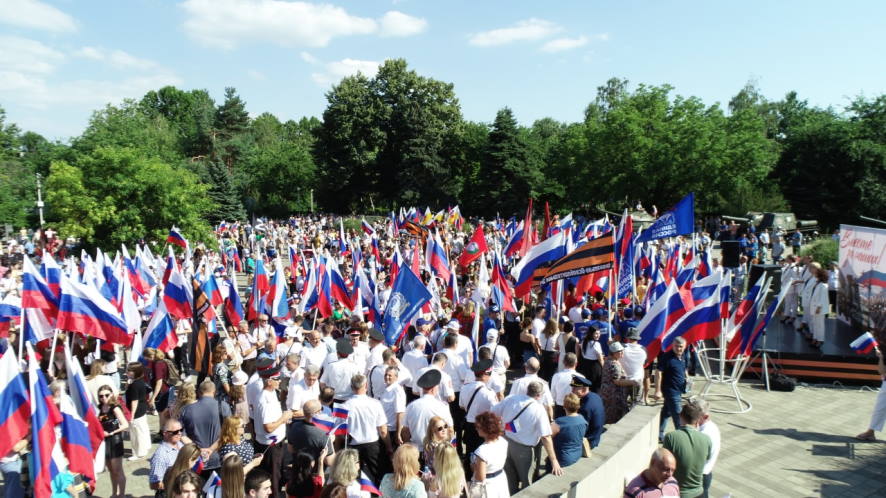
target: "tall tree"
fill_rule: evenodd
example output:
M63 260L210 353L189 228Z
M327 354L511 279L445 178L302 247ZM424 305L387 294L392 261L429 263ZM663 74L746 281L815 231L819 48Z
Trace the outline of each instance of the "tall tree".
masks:
M222 161L228 169L229 173L234 173L236 163L242 154L251 144L251 138L247 133L249 126L249 116L245 106L245 102L237 95L235 88L226 86L224 101L216 111L212 136L213 158Z
M491 215L497 211L510 214L519 212L527 204L529 197L535 197L542 191L544 179L537 163L530 161L529 148L519 130L513 112L508 107L498 111L490 132L481 170L483 188L477 194L486 203L482 214Z
M232 182L226 167L217 161L209 161L207 165L208 187L207 195L215 207L207 213L207 219L214 225L224 220L233 221L242 220L246 217L239 195Z

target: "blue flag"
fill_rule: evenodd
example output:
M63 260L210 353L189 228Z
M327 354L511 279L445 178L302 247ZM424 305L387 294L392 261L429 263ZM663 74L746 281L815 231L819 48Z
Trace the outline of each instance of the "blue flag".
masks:
M407 267L402 267L397 276L385 309L382 324L382 331L385 337L387 345L392 346L398 339L405 326L420 310L422 306L432 298L430 293L420 279Z
M691 233L695 231L694 208L694 193L690 192L670 210L661 215L650 227L641 232L635 243L640 243L667 237L672 237Z

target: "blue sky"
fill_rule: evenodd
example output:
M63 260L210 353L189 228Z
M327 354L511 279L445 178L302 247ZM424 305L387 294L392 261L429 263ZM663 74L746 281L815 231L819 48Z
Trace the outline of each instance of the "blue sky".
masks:
M186 89L205 88L219 101L226 86L235 86L253 116L268 111L285 120L323 113L326 91L343 76L359 70L370 74L386 58L403 58L422 75L453 83L466 119L491 122L499 108L509 106L524 125L546 116L565 121L578 121L600 85L613 76L628 78L632 85L670 83L679 94L725 104L748 80L755 80L766 97L777 100L792 89L815 105L842 108L857 94L871 97L886 92L886 65L879 62L886 51L886 2L768 1L487 1L373 0L320 3L267 0L0 0L0 105L7 111L7 121L57 140L79 135L94 110L126 98L140 98L146 91L170 84Z

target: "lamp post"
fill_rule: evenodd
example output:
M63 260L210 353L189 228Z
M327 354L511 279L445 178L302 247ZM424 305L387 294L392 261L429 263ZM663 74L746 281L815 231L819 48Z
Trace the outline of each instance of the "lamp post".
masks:
M42 177L40 173L36 173L37 200L36 205L38 209L40 227L42 231L44 223L43 211L44 203L42 199L41 183Z

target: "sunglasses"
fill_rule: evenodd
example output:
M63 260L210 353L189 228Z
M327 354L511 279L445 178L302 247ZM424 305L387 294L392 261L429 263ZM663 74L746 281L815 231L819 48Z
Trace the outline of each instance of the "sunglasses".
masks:
M182 429L177 429L179 430L169 431L163 431L167 434L174 435L178 435L182 433Z
M106 394L100 393L98 394L98 398L110 398L111 396L111 394L109 393L104 393Z
M448 425L437 426L436 429L438 431L442 431L448 429Z

